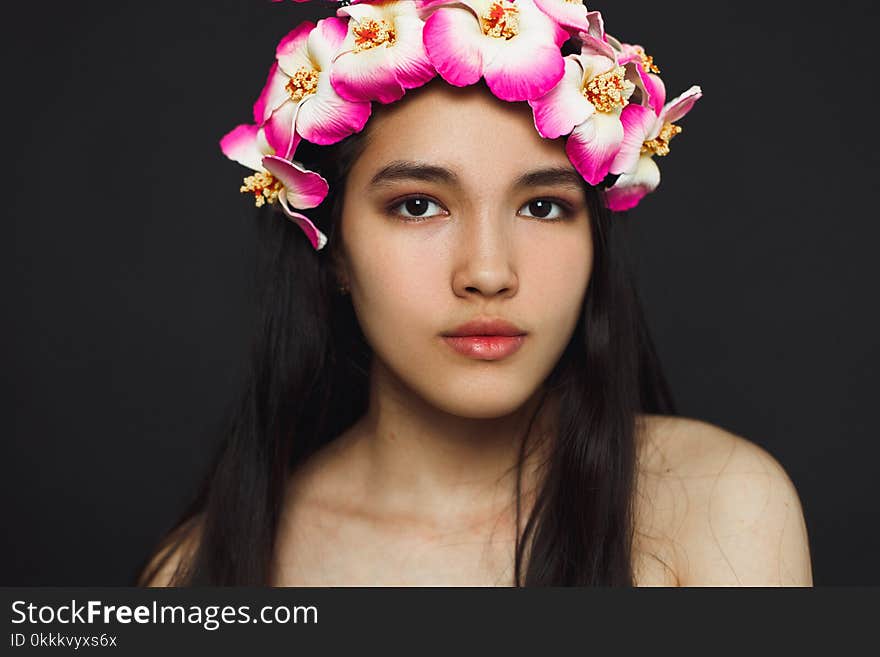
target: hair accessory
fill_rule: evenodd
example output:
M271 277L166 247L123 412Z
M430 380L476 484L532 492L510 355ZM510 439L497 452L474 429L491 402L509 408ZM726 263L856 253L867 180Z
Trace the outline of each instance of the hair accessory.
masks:
M659 185L660 173L655 158L669 154L671 139L683 130L675 123L686 115L703 93L696 85L668 103L658 68L642 46L624 43L607 34L601 14L574 0L339 0L334 16L300 23L280 41L264 88L254 106L254 124L237 126L220 141L222 153L256 172L246 177L240 191L253 194L256 206L278 202L286 216L299 225L317 251L323 248L328 239L306 216L297 211L318 207L330 189L325 179L293 159L301 139L320 145L331 145L364 128L374 103L391 104L438 75L452 86L469 86L482 79L497 98L511 102L527 102L532 110L536 129L543 138L565 137L566 152L573 166L590 185L607 185L605 202L612 211L630 210ZM565 45L577 52L562 55Z

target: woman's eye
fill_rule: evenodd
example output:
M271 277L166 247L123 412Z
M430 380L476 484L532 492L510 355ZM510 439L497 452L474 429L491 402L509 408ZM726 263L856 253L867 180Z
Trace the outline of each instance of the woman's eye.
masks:
M390 208L392 213L408 219L423 219L442 213L440 212L429 212L430 206L440 207L438 203L426 197L410 197L399 202Z
M568 210L562 203L548 199L535 199L523 206L536 218L548 220L561 220L567 216ZM556 213L555 215L553 206L556 206Z

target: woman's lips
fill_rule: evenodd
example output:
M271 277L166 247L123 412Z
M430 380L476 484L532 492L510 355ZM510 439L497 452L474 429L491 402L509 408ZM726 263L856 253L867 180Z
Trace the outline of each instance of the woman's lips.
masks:
M472 336L443 336L444 341L456 351L470 358L482 360L498 360L506 357L516 352L522 345L527 335L506 336L494 335L474 335Z

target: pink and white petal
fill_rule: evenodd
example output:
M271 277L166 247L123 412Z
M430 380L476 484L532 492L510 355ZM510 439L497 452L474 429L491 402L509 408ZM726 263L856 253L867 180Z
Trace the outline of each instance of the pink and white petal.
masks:
M638 205L642 198L656 189L660 182L660 170L651 156L644 156L639 159L634 172L622 174L616 181L614 185L606 190L606 204L609 209L616 212L626 211Z
M594 107L585 97L581 91L583 70L576 56L566 56L564 60L565 72L560 82L540 98L528 101L533 110L535 126L541 137L552 139L570 133L574 127L584 122L594 111Z
M255 171L262 171L262 159L264 154L260 152L257 136L259 131L259 126L246 124L238 126L224 136L220 142L221 150L225 156Z
M668 103L664 108L661 114L662 121L666 123L673 123L682 118L691 110L694 105L702 96L702 92L699 86L694 85L688 90Z
M382 45L359 52L349 52L341 55L334 63L330 70L330 83L338 95L344 99L352 101L364 101L377 100L383 103L390 103L400 99L404 94L404 90L397 80L389 47Z
M331 16L318 21L316 27L308 37L308 52L311 60L323 71L327 71L330 67L333 57L337 54L345 39L348 29L348 20Z
M289 100L276 110L264 125L265 136L268 143L278 156L287 158L295 151L299 143L300 137L294 129L297 115L302 102L296 102Z
M459 5L466 8L473 13L474 16L481 16L486 12L496 0L441 0L438 2L427 2L428 6L433 6L437 4L446 5Z
M581 42L581 55L601 56L610 60L613 62L617 60L617 53L609 42L603 39L598 38L588 33L580 32L578 36Z
M607 41L607 37L605 31L604 20L600 11L591 11L587 13L587 17L589 24L589 29L587 30L587 34L601 41Z
M654 129L658 119L651 109L640 105L630 104L622 110L620 118L624 131L624 135L620 148L611 165L609 172L613 174L620 174L634 169L641 155L642 146Z
M483 74L483 41L485 37L474 14L468 9L453 6L439 8L427 18L423 31L424 46L430 62L443 79L450 84L461 87L476 83Z
M306 20L300 23L281 40L276 48L276 59L282 71L290 77L301 67L311 68L307 49L309 36L316 26L314 22Z
M639 50L640 46L627 43L619 43L620 48L618 58L618 63L621 65L636 61L641 61L642 57L642 51Z
M584 72L584 82L588 81L595 77L611 70L616 66L615 60L604 55L581 51L583 53L577 56Z
M308 217L292 210L285 199L284 195L279 195L279 201L286 216L300 227L307 237L315 250L320 250L327 244L327 237L314 224Z
M317 93L306 98L301 103L296 120L296 132L310 142L320 145L326 145L338 142L351 134L362 130L371 113L371 103L367 101L348 101L339 96L333 89L326 74L321 74Z
M506 101L524 101L537 99L550 91L563 78L565 71L565 61L559 49L552 40L540 39L541 35L532 36L522 32L509 40L501 42L495 55L484 64L484 74L487 85L495 96Z
M644 88L648 95L648 104L658 116L662 111L666 100L666 91L665 86L662 80L658 75L651 73L646 73L640 65L638 68Z
M566 152L571 162L586 181L593 185L598 185L609 173L610 167L620 148L624 135L624 130L618 115L596 112L585 122L574 129L566 141Z
M279 68L277 60L272 66L263 89L253 108L254 122L260 126L269 118L271 114L290 98L285 86L290 78Z
M320 174L306 169L288 160L274 156L267 156L262 159L262 166L284 185L286 198L290 206L299 209L307 209L316 207L321 204L328 194L329 186L327 182Z
M425 23L414 15L401 15L396 18L396 24L398 28L398 37L396 42L390 50L390 55L394 61L395 73L398 81L404 89L416 88L425 84L436 76L437 72L431 63L425 50L422 31Z
M344 19L345 15L358 21L362 21L368 18L374 18L378 20L384 18L382 10L371 3L364 3L360 4L353 4L337 8L336 16ZM352 25L349 21L349 27Z
M564 0L533 0L535 5L548 16L553 19L561 25L580 31L587 32L591 29L586 5L579 3L575 3Z

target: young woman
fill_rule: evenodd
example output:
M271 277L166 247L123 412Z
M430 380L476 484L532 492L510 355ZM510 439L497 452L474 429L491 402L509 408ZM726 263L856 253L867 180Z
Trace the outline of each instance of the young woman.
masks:
M299 142L296 159L330 180L328 197L309 216L327 236L327 249L316 250L298 225L266 205L257 220L263 235L259 319L247 383L201 492L143 568L138 582L147 585L234 584L297 586L398 585L663 585L811 585L808 539L796 490L777 460L752 442L702 421L677 417L641 311L627 261L621 217L607 210L607 190L587 182L572 162L564 139L540 136L530 104L500 100L484 83L456 87L437 77L392 103L375 104L364 128L328 146Z

